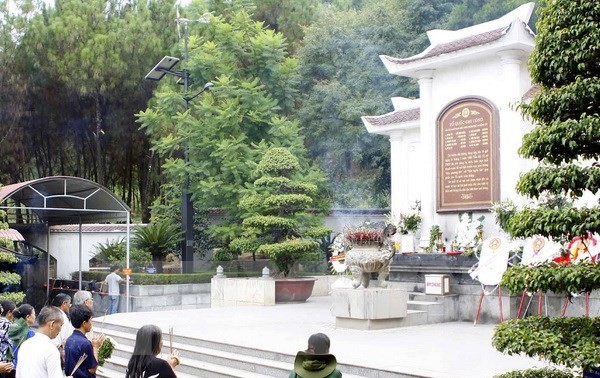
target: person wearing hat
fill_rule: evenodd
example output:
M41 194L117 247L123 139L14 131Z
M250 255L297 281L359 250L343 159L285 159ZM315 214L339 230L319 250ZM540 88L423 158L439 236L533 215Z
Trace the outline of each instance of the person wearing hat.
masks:
M310 336L308 342L308 347L306 351L299 351L296 356L294 363L294 370L290 373L288 378L341 378L342 374L337 368L337 362L335 356L329 353L330 341L328 337L322 333L318 333Z

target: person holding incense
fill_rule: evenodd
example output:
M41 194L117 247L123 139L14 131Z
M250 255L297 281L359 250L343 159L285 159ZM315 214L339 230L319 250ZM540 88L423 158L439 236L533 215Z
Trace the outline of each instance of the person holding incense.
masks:
M98 351L100 346L104 340L104 335L98 335L91 341L86 338L85 334L91 331L92 327L92 320L93 312L85 305L73 305L69 312L71 323L74 328L73 334L67 340L64 347L65 359L65 372L76 378L95 378L98 365Z
M180 364L179 351L170 349L171 355L165 360L157 357L162 348L162 332L160 328L154 325L144 325L138 331L136 335L136 341L133 353L128 364L125 378L148 378L157 376L161 378L177 378L174 368Z

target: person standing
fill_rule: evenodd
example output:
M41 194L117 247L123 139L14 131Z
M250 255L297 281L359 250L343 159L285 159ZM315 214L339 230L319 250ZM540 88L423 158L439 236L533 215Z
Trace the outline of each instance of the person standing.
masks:
M13 378L15 374L13 362L13 352L11 343L8 335L8 331L14 318L12 313L16 306L12 300L7 299L0 302L0 346L0 378Z
M74 305L83 304L87 306L93 311L93 306L94 302L93 300L92 293L88 291L84 290L78 290L73 296L72 304Z
M57 348L52 344L51 339L55 338L60 332L63 320L62 311L58 308L54 306L46 306L40 312L38 319L38 332L32 337L24 341L20 349L20 355L16 370L16 378L65 378L61 366L60 354Z
M171 354L166 361L156 356L161 352L162 344L162 332L160 328L154 325L144 325L137 331L134 349L126 370L126 378L148 378L152 377L169 378L177 378L173 368L180 364L179 353L176 349Z
M106 277L102 284L107 284L108 288L109 302L108 307L107 314L113 314L117 312L119 304L120 296L120 283L126 281L117 274L121 268L115 265L116 266L111 267L112 272Z
M308 340L307 351L299 351L296 356L294 363L294 370L291 371L288 378L342 378L342 373L337 368L337 362L335 356L329 353L330 344L330 340L328 336L322 333L317 333L310 336Z
M71 298L68 294L62 293L57 294L52 302L52 305L59 308L63 313L63 325L60 333L57 337L52 340L53 344L62 349L67 339L72 333L74 328L72 326L67 314L68 314L71 307Z
M18 367L18 356L21 345L28 339L34 336L35 332L30 327L36 322L36 313L34 308L28 304L22 304L12 312L15 320L13 324L9 327L8 335L12 344L13 350L13 364Z
M70 310L71 323L74 328L73 334L67 340L65 346L65 370L68 374L72 372L74 378L95 378L98 365L98 351L104 339L104 335L101 334L95 337L91 342L84 335L92 330L92 312L86 305L74 305ZM86 357L74 372L74 370L78 361L85 353Z

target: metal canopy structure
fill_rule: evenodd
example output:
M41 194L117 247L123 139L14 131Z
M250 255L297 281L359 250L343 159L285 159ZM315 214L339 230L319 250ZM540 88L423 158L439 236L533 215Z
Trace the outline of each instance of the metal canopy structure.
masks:
M82 249L81 225L90 223L127 222L127 243L126 262L129 269L130 247L130 208L110 191L101 185L86 179L69 176L53 176L0 187L0 210L6 210L6 218L11 227L23 229L31 227L37 224L44 224L48 233L51 225L79 224L79 288L81 291ZM129 277L127 276L126 286L127 310L129 312ZM47 245L49 242L49 234L47 234ZM50 252L48 244L48 260Z
M84 223L99 223L113 221L126 221L130 212L129 207L106 188L94 182L82 178L66 176L54 176L0 187L0 208L8 212L9 223L23 223L27 224L42 223L49 225L54 225Z

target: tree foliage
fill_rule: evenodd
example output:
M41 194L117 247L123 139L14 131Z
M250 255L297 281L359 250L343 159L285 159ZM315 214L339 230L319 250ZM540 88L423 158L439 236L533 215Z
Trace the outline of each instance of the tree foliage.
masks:
M537 29L536 46L529 60L529 66L533 81L541 88L531 103L520 105L524 115L533 121L535 129L525 137L520 152L525 157L537 160L540 166L522 176L517 186L519 192L539 200L536 205L520 209L512 208L510 217L503 216L503 228L514 237L542 235L559 240L600 232L600 208L597 202L583 206L575 201L587 191L598 193L598 159L600 155L600 88L598 84L600 69L598 62L600 47L600 3L583 0L549 0L546 7L540 9ZM530 356L538 356L555 363L586 369L600 365L597 329L598 318L551 319L534 317L523 320L512 320L498 327L494 339L495 348L510 353L524 353ZM570 266L544 266L539 268L511 267L505 274L504 282L514 290L522 289L576 293L582 290L591 291L600 284L596 265L578 264Z
M29 2L18 2L1 22L4 46L0 51L1 70L11 74L0 75L3 84L0 89L0 96L7 99L9 106L0 110L0 130L4 131L0 145L0 161L7 163L0 170L0 174L7 182L17 182L52 175L72 175L98 181L121 196L135 210L145 210L157 187L153 182L159 181L156 169L159 165L148 151L149 146L144 133L138 131L133 115L148 99L151 86L139 80L175 40L173 1L82 1L58 0L53 6Z
M426 47L425 31L442 25L454 2L404 1L366 1L361 9L341 12L327 12L306 30L303 46L299 50L301 82L301 103L297 113L308 148L326 173L332 185L330 196L335 206L387 206L389 190L389 142L383 136L369 135L359 117L366 115L377 115L392 111L390 97L402 95L408 97L416 95L418 90L415 84L389 74L379 59L380 54L408 56L419 52Z
M532 80L540 86L540 91L531 102L519 105L523 114L534 122L535 129L525 136L519 152L525 157L535 159L540 163L538 167L522 176L516 187L520 193L536 198L564 196L574 198L581 197L586 191L594 193L598 192L600 171L596 162L600 155L600 67L597 62L600 33L600 5L583 1L564 1L552 0L546 7L541 8L535 49L529 61ZM507 222L507 230L514 236L528 236L537 234L561 238L580 235L600 230L598 215L600 208L596 206L583 207L573 201L559 208L544 203L534 208L524 208Z
M14 1L0 0L0 100L4 106L0 107L0 181L11 183L52 175L71 175L98 181L123 198L144 221L150 221L150 204L156 219L179 219L180 192L185 172L181 147L183 140L204 139L191 152L192 183L199 209L227 202L231 211L239 196L216 196L243 188L262 152L272 145L291 146L305 168L309 165L302 149L324 169L331 184L330 198L339 206L386 206L389 199L389 143L384 137L367 134L359 116L382 114L391 110L390 96L416 96L416 84L388 74L377 55L409 56L419 52L427 45L426 31L433 28L467 26L498 15L523 1L457 0L434 1L422 0L311 0L285 1L217 0L195 1L180 9L181 16L195 21L208 10L214 15L209 24L188 23L190 58L185 67L191 74L191 95L209 80L220 84L213 97L201 96L192 101L189 113L172 80L163 80L149 107L170 107L164 115L157 113L145 129L140 131L134 115L146 107L156 85L141 78L164 55L183 57L183 38L177 36L175 0L57 0L53 2ZM584 77L579 86L592 90L596 84ZM465 24L446 24L448 14ZM233 235L231 227L224 227L218 235ZM587 141L573 138L581 147ZM214 168L223 161L223 171Z
M265 29L262 23L253 21L245 8L237 8L212 17L210 24L190 26L189 62L182 62L191 75L192 91L210 80L215 84L210 93L205 93L190 102L188 110L179 89L167 80L159 86L149 108L138 114L139 121L152 140L153 150L165 158L164 171L170 188L182 185L187 178L194 202L200 208L218 207L226 209L228 218L223 224L212 228L213 235L225 244L239 229L239 214L237 206L242 192L251 180L251 176L262 153L271 147L286 146L301 159L299 164L312 181L322 180L319 173L309 165L297 122L292 121L284 116L293 108L295 91L297 60L288 56L285 41L281 34ZM181 189L174 189L174 193L162 192L166 195L179 194ZM196 9L200 15L207 9ZM186 149L188 153L188 161L184 158Z
M107 239L105 243L98 243L93 247L96 251L95 259L104 263L104 266L113 266L117 265L123 267L127 266L127 247L125 238L121 238L114 240L109 240ZM152 262L152 256L149 251L136 248L131 248L130 250L129 267L136 269L148 267Z
M296 262L303 259L319 259L319 243L306 235L319 238L325 236L332 231L321 227L322 220L318 213L309 214L307 210L314 205L313 199L317 194L317 187L302 178L298 160L287 148L277 147L266 151L256 168L257 178L254 182L254 187L250 189L238 203L244 214L243 231L238 238L232 241L232 248L238 252L256 252L268 255L274 262L281 273L286 277L294 273L293 268ZM321 234L315 235L314 228L318 227Z
M1 288L0 300L5 299L11 299L17 304L21 303L25 297L25 292L20 292L10 291L10 286L15 285L19 285L21 282L21 275L11 271L5 270L0 272L0 290ZM13 253L10 252L12 244L13 244L11 240L4 237L0 237L0 264L6 267L13 266L21 260ZM0 210L0 229L8 229L8 224L3 220L5 216L5 211Z
M537 355L552 363L574 368L582 367L586 370L600 365L600 330L599 326L600 317L551 318L546 316L533 316L525 319L511 319L497 326L492 342L495 348L510 355L524 353L530 356Z
M467 27L496 19L524 4L533 1L529 0L505 0L501 2L485 0L464 0L452 8L447 25L449 29L458 29ZM531 19L530 25L533 29L535 26L536 16ZM540 1L534 1L532 2L540 3Z
M151 223L144 227L137 227L133 239L133 244L136 248L149 253L156 268L158 273L163 273L163 262L166 256L181 240L181 234L179 225L167 222Z

